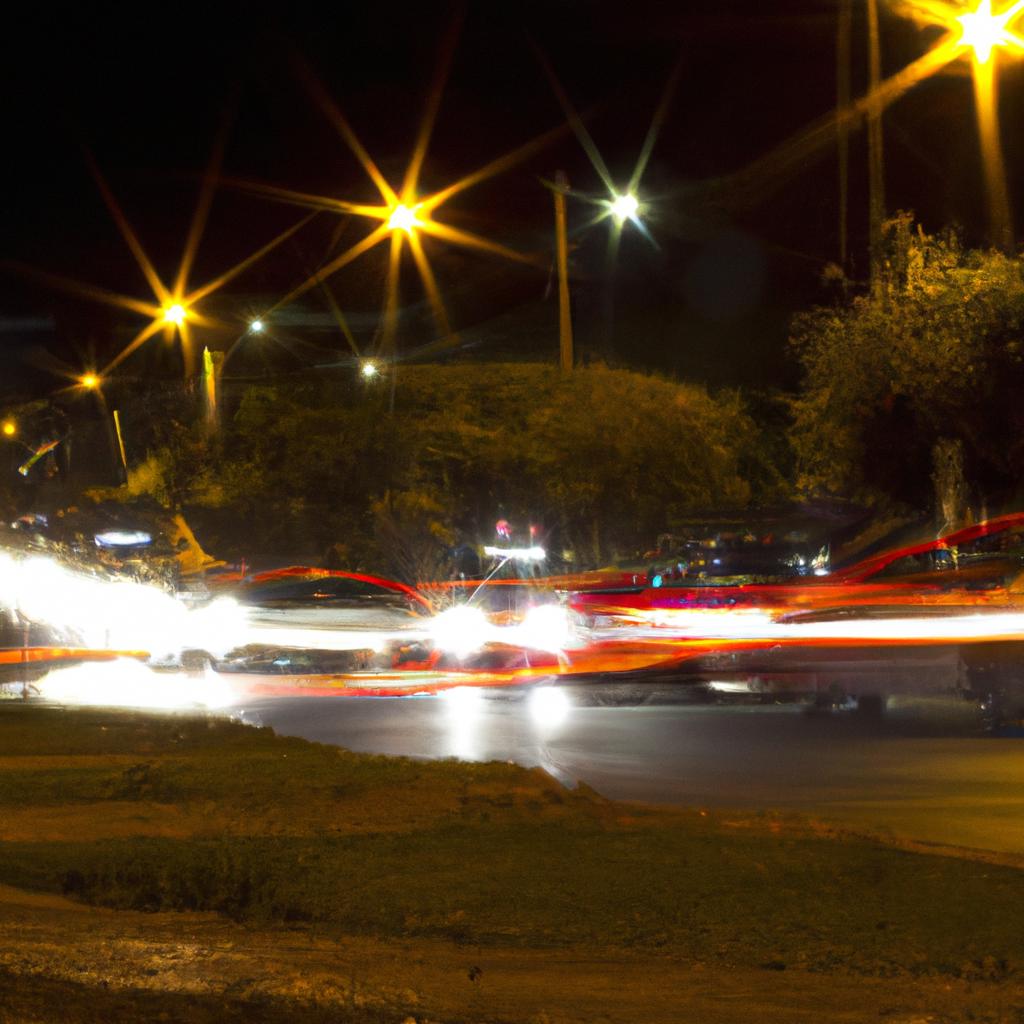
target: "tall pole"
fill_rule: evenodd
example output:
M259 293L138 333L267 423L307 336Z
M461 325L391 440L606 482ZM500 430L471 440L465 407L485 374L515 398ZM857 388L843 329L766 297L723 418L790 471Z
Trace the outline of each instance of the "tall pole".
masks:
M851 45L853 0L840 0L837 28L837 105L840 115L837 120L839 208L839 264L843 272L845 280L849 273L848 258L849 155L849 120L842 114L851 103Z
M556 171L554 195L556 231L556 250L559 284L559 315L560 367L562 371L572 371L574 362L573 349L573 340L567 264L568 260L565 196L569 186L567 177L563 171Z
M884 171L882 121L883 107L879 93L881 77L881 66L878 15L878 0L867 0L869 84L868 89L869 102L867 122L869 188L869 220L870 274L872 290L877 293L881 286L882 226L885 215Z

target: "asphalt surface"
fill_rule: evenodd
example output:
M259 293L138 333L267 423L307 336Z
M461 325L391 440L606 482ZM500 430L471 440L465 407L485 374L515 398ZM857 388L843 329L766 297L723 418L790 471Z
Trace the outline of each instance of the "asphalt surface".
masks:
M805 705L724 706L681 703L656 692L563 688L558 691L456 691L454 695L398 698L316 698L263 700L245 705L240 717L280 732L359 751L427 758L514 761L526 766L540 765L570 786L579 779L611 798L677 805L794 811L855 827L921 841L1024 854L1024 740L985 736L976 709L957 700L893 698L880 719L847 712L811 714Z

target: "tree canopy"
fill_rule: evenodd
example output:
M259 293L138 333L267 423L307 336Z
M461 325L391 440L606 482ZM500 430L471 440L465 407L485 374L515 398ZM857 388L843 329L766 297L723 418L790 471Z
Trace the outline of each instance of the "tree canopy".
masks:
M804 372L803 388L795 406L792 441L797 457L800 490L855 496L881 494L920 505L929 501L933 472L933 453L955 444L962 449L967 477L985 494L1013 488L1024 470L1024 404L1020 399L1024 385L1024 262L998 252L965 249L954 232L933 236L913 227L910 217L903 214L886 225L883 274L875 289L838 307L818 307L795 319L790 341Z
M777 492L781 481L740 398L633 372L596 367L563 374L547 364L478 364L399 366L397 379L355 384L329 380L250 386L239 396L219 438L201 444L193 434L162 446L153 463L161 480L174 482L173 502L225 513L236 525L208 543L218 551L243 541L266 550L293 550L298 536L316 553L338 543L347 565L385 569L405 577L435 571L438 555L457 541L490 542L497 519L506 518L522 536L534 524L556 550L571 549L581 563L596 564L647 546L677 518L704 506L737 507Z

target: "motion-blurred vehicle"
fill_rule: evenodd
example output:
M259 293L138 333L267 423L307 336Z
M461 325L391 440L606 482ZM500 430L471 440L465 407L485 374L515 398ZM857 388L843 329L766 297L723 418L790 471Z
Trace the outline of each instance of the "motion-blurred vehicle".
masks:
M620 636L705 645L685 662L685 669L719 693L863 695L873 704L885 693L955 691L996 709L995 715L1014 715L1024 704L1024 562L1024 514L1015 512L934 538L895 547L819 576L785 576L662 580L660 586L571 593L568 604L593 639Z
M219 672L286 675L360 672L391 667L403 645L412 644L424 630L431 609L428 601L414 589L400 582L364 574L302 566L295 566L248 575L224 574L208 577L211 594L231 597L244 609L249 642L213 662Z

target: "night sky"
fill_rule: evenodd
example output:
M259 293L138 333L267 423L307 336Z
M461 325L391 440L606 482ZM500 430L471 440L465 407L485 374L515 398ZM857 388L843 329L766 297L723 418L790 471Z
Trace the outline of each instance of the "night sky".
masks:
M772 387L795 382L784 344L792 311L831 297L821 272L838 254L837 151L828 146L786 178L735 178L735 174L835 105L836 3L832 0L705 0L689 3L514 2L456 5L337 4L326 10L298 3L162 8L140 5L30 14L5 33L2 57L6 114L4 258L149 300L148 288L101 200L83 153L95 158L164 279L172 280L218 127L227 124L224 176L357 201L378 201L369 179L300 83L296 63L307 66L336 101L390 181L400 183L446 34L462 12L461 28L422 178L424 192L441 186L566 120L537 54L548 59L618 181L626 181L675 63L682 62L674 97L640 190L654 244L627 228L613 276L606 269L607 222L582 231L594 207L569 198L578 357L653 369L719 386ZM599 197L602 184L574 136L568 132L536 155L443 206L437 218L537 257L530 267L427 240L426 247L462 345L456 358L556 358L558 317L552 276L553 202L543 183L563 168L575 190ZM913 210L928 230L958 223L971 243L984 243L986 226L970 79L963 62L918 87L886 112L887 207ZM61 383L44 368L106 361L146 321L31 284L8 271L0 279L0 383L5 393L43 393ZM289 242L213 299L212 309L239 324L287 292L327 258L369 231L370 222L322 213ZM304 211L220 185L191 279L198 284L230 266L302 216ZM349 352L319 288L279 314L280 368L326 363ZM375 339L387 254L383 246L334 276L329 286L362 347ZM1024 64L1023 60L1001 65L1002 124L1013 200L1024 206ZM851 274L858 281L866 272L866 158L862 131L851 143ZM437 337L410 259L402 270L400 348L409 353ZM883 73L892 73L921 54L936 36L883 9ZM853 94L862 94L866 75L864 9L856 4L853 45ZM143 350L124 365L125 373L170 373L168 361ZM232 336L210 336L210 347L226 347Z

